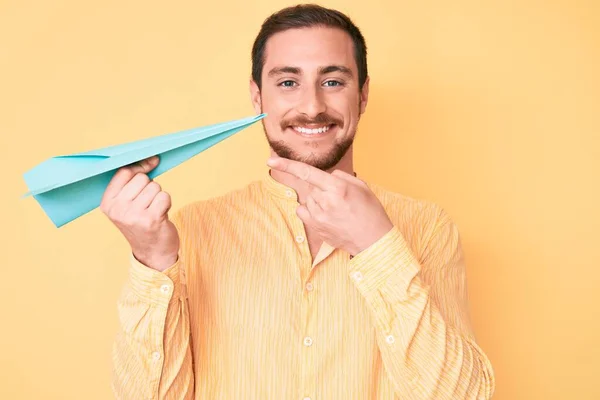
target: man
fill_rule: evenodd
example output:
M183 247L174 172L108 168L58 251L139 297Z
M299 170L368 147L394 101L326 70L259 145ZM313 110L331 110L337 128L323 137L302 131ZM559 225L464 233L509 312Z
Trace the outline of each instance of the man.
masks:
M107 188L101 207L129 241L132 249L130 280L119 303L121 330L115 342L113 388L118 399L490 399L495 387L491 364L476 343L469 323L464 265L457 228L439 206L396 194L361 180L353 170L352 145L359 119L367 105L369 86L364 38L350 20L339 12L311 5L284 9L267 19L254 43L250 93L256 112L269 114L262 122L273 153L268 176L217 198L194 202L169 215L170 197L145 175L160 162L156 157L118 171Z

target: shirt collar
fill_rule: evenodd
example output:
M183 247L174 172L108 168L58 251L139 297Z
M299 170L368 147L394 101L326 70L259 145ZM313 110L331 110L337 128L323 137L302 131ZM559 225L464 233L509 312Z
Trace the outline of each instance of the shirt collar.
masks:
M263 183L268 192L277 197L288 200L298 201L298 196L296 191L292 188L274 179L271 175L271 170L269 170L263 180Z
M277 197L287 200L298 201L298 195L296 191L291 187L287 186L276 180L271 176L271 170L268 170L267 174L263 179L263 183L266 188L268 192ZM356 171L353 176L357 176Z

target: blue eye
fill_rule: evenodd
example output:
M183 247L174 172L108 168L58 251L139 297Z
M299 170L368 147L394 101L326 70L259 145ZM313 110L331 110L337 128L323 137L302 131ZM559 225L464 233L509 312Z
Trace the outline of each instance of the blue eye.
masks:
M291 80L287 80L280 83L279 86L288 87L292 87L295 83L295 82Z
M342 84L343 83L335 80L325 81L325 86L335 87L337 86L341 86Z

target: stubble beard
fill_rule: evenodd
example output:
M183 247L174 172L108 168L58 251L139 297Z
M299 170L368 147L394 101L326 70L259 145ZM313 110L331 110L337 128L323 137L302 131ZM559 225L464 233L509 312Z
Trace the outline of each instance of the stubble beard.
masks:
M336 140L331 150L324 154L320 154L312 151L305 155L300 154L294 150L283 140L272 140L267 133L265 126L263 121L263 128L266 137L271 148L279 157L286 158L296 161L302 162L324 171L327 171L335 167L346 154L349 148L353 145L354 135L340 141ZM306 141L304 144L318 150L319 144L314 141Z
M267 140L272 150L280 157L302 162L324 171L328 171L337 165L345 155L354 142L355 132L347 137L340 140L336 140L331 150L324 154L319 154L315 151L320 147L317 141L308 140L303 143L307 146L316 150L304 155L300 154L290 147L285 140L276 140L271 138L267 132L264 120L261 123ZM323 113L317 117L315 122L325 123L323 124L335 123L339 129L343 129L343 121ZM289 124L293 121L281 121L281 130L285 133ZM302 117L295 119L305 123L312 122Z

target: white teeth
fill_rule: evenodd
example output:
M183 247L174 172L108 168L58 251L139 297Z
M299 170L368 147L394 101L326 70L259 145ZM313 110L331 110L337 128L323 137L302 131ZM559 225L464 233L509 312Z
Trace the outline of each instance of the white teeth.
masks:
M323 127L314 129L311 129L295 126L292 128L298 132L306 134L316 134L323 133L329 130L330 127L328 126Z

